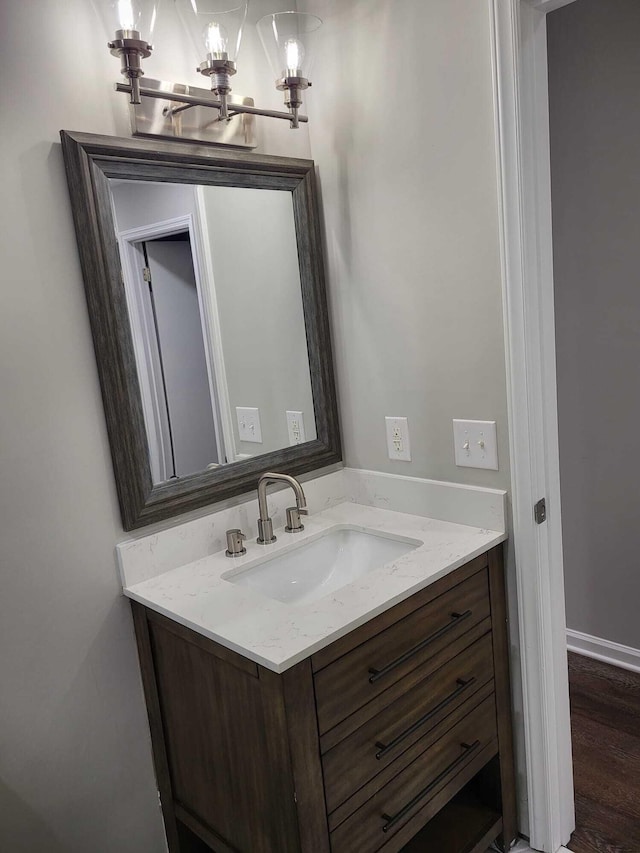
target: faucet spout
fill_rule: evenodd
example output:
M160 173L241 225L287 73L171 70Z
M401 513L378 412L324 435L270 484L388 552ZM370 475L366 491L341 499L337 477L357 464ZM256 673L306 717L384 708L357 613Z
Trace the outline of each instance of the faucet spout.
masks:
M279 482L286 482L294 491L298 513L307 514L306 498L302 487L297 479L289 475L269 472L260 476L258 484L258 500L259 510L257 543L262 544L270 544L276 541L273 531L273 524L268 512L267 495L267 487L270 483Z

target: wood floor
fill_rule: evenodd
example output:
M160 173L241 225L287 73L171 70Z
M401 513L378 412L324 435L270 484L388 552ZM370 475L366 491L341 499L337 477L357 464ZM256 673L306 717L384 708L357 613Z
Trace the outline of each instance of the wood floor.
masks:
M640 675L569 653L569 674L576 802L576 830L568 847L575 853L640 853Z

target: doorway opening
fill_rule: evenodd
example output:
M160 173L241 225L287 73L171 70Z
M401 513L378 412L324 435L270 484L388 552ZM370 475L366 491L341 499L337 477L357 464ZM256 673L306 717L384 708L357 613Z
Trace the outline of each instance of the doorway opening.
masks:
M558 438L556 353L547 45L547 16L576 0L493 0L494 73L500 195L504 307L508 377L510 442L512 466L513 540L518 588L519 647L523 686L523 728L525 733L529 823L532 848L553 853L569 840L575 826L573 775L567 665L567 634L563 556L563 524L560 501L560 451ZM532 508L544 496L547 504L547 521L537 524ZM638 844L627 835L621 846L591 846L583 849L635 850ZM637 12L637 3L597 4L606 18L615 6L627 5ZM598 515L587 518L591 535L596 535L600 527ZM591 412L595 420L606 415L606 405ZM623 648L611 642L608 651L619 654ZM636 92L635 78L630 74L626 80ZM586 76L599 77L592 66ZM607 575L608 560L603 561L602 572ZM636 169L623 186L628 189ZM633 503L633 494L627 494L627 503ZM585 298L581 292L574 308ZM582 655L590 650L583 644ZM612 789L621 792L620 783Z
M191 244L188 231L184 230L132 244L134 253L140 254L143 265L135 279L139 302L148 332L149 347L144 367L148 372L154 395L158 401L159 428L163 434L162 453L158 475L162 480L173 479L191 474L220 463L219 444L214 414L217 402L210 392Z
M637 225L640 214L640 158L637 142L640 125L637 91L640 86L640 8L636 0L604 4L597 0L579 0L549 13L546 18L549 109L555 336L565 591L576 816L576 829L568 846L570 850L640 850L640 625L637 614L640 586L637 564L638 467L627 443L640 417L640 397L634 393L640 362L640 293L636 282L640 260Z

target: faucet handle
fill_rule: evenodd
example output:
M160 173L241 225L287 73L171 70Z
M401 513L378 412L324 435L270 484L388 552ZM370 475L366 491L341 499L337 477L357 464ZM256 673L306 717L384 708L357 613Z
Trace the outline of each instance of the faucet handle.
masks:
M271 518L264 518L260 517L257 522L258 533L257 542L258 544L265 545L271 544L277 541L277 537L273 533L273 523Z
M304 526L301 521L300 516L303 515L308 515L308 510L305 508L301 508L294 506L286 509L286 517L287 523L285 527L285 530L290 533L299 532L304 530Z
M246 547L242 544L246 537L239 528L234 529L230 529L226 531L227 543L227 549L225 553L227 557L238 557L246 553Z

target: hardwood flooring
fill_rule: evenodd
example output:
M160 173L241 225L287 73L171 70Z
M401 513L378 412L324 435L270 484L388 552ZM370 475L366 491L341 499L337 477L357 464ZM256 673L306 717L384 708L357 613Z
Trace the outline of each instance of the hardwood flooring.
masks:
M640 675L570 653L569 658L569 674L576 810L576 830L568 847L575 853L640 853Z

